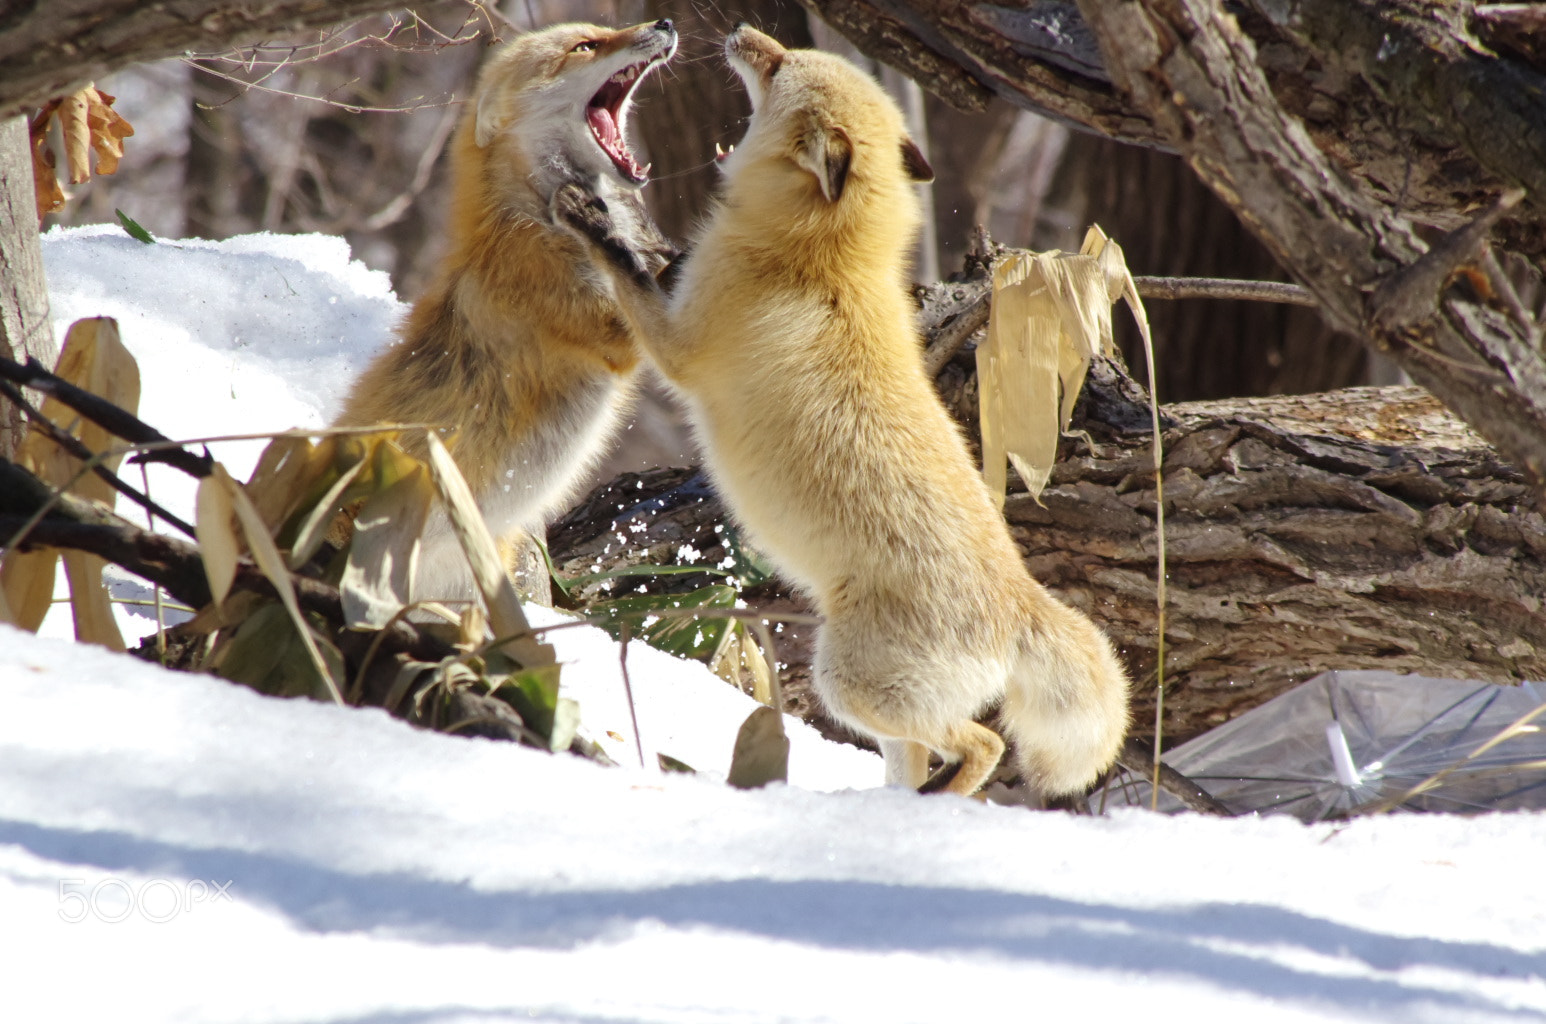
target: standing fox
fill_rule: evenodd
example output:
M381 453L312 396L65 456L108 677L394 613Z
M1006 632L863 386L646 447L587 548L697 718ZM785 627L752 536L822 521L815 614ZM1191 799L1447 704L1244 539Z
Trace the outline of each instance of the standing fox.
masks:
M595 244L618 280L618 296L650 356L685 398L713 477L734 513L785 574L812 594L826 622L817 640L814 686L831 714L879 742L889 783L972 794L985 783L1002 757L1005 741L973 719L1003 697L1000 719L1016 746L1026 783L1047 797L1083 791L1112 763L1127 726L1127 681L1107 639L1087 617L1055 600L1029 575L961 437L926 376L906 289L904 256L919 220L912 183L933 179L896 106L876 84L840 57L787 49L763 33L741 26L726 39L726 55L751 95L754 112L746 136L725 161L724 196L693 248L671 300L663 296L647 263L630 254L604 199L567 187L555 195L554 218ZM931 749L947 763L933 779L926 778Z
M582 243L550 223L549 202L559 186L576 182L607 201L616 230L654 271L676 254L649 219L637 194L650 168L638 164L624 137L633 91L646 75L675 52L676 33L667 19L617 30L582 24L559 25L515 39L488 62L453 142L449 251L432 286L415 304L396 345L380 354L353 385L338 425L419 422L447 427L451 451L495 536L511 549L559 509L612 433L629 398L639 357L635 338L617 308L610 281L596 270ZM443 515L436 513L423 538L415 598L471 597L471 576Z

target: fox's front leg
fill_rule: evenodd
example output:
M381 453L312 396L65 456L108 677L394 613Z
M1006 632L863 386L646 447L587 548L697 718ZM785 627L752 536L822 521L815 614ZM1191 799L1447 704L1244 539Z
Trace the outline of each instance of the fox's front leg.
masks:
M550 202L551 215L555 224L564 227L590 246L596 261L611 278L619 305L643 344L655 356L669 338L666 298L648 265L646 255L640 252L619 232L604 200L583 186L571 182L556 190Z

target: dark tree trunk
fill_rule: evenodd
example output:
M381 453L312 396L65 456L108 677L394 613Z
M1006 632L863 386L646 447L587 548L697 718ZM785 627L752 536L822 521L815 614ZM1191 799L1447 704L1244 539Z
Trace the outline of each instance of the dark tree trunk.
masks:
M1271 89L1290 115L1302 119L1315 142L1356 178L1369 182L1420 219L1453 226L1482 198L1509 182L1546 196L1546 66L1533 31L1512 16L1465 0L1438 4L1422 0L1248 0L1230 5L1255 47ZM1081 8L1070 0L1018 5L957 4L938 0L801 0L869 55L903 69L932 91L964 110L981 110L991 95L1082 129L1138 145L1176 150L1179 144L1144 104L1133 101L1108 63L1086 18L1091 8L1117 10L1123 0L1098 0ZM1206 5L1226 18L1220 3Z

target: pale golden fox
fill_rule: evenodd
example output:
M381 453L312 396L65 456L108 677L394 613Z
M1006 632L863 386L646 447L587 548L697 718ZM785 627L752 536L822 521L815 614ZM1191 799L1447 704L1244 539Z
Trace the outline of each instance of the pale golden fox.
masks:
M633 258L606 220L610 205L573 187L559 190L553 216L596 244L618 274L619 298L653 360L685 398L711 472L734 514L783 571L813 596L826 620L816 644L815 687L832 715L879 741L890 783L971 794L985 783L1003 754L1004 740L973 720L1002 697L1001 723L1015 744L1025 781L1044 796L1081 792L1112 762L1127 727L1127 681L1107 639L1086 616L1058 602L1031 578L954 425L926 376L906 285L904 258L919 221L913 183L933 177L894 104L876 84L838 56L785 49L763 33L742 26L726 39L726 54L751 95L754 111L746 136L725 162L724 195L686 261L674 296L664 299L647 264ZM925 785L929 750L939 753L948 766Z
M452 145L449 249L435 281L412 309L397 344L381 353L353 385L339 425L415 422L445 425L454 456L494 533L512 545L523 532L536 532L571 496L571 489L609 439L630 396L639 356L635 339L615 304L611 286L577 240L551 223L548 204L559 185L575 182L605 198L619 233L657 270L674 254L645 213L636 191L648 178L628 147L624 132L633 92L641 79L675 52L676 33L668 20L617 30L582 24L561 25L519 37L488 61ZM469 597L472 579L443 517L431 521L423 540L415 598Z

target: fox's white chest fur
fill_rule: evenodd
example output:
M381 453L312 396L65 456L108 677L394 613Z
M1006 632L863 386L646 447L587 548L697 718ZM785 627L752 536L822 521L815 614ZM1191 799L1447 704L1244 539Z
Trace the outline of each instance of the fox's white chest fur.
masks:
M593 378L555 399L548 414L533 431L508 448L492 482L474 497L493 536L506 538L521 532L542 539L545 521L564 507L585 474L590 471L618 425L633 379L610 374ZM468 597L469 572L465 557L444 513L437 508L428 522L422 539L413 595L416 600Z

